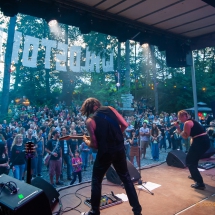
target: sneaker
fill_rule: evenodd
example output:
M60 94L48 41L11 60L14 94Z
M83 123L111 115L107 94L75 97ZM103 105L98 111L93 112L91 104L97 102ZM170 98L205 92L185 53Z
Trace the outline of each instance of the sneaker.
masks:
M60 181L56 182L56 185L64 185L64 183Z
M205 184L203 183L199 183L195 182L197 183L191 185L192 188L197 189L204 190L205 188Z

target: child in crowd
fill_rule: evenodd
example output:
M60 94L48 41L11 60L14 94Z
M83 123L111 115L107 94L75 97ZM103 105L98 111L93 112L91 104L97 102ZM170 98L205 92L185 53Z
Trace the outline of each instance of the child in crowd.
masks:
M82 164L82 160L80 156L80 154L78 150L76 150L75 153L75 157L72 158L73 175L73 179L70 184L71 186L76 180L78 174L79 182L80 184L82 180L82 167L81 169Z

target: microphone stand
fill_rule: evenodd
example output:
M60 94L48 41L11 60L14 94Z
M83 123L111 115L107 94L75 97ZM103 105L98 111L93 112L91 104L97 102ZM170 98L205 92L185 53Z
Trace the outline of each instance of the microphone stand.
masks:
M27 158L27 172L26 183L31 184L31 158Z
M141 155L140 150L141 152L141 148L140 144L139 144L139 173L141 178L138 180L138 185L140 185L145 189L152 195L154 195L154 193L152 192L147 188L142 184L144 183L145 184L148 182L144 182L140 179L142 178L141 173ZM140 139L139 137L139 143L140 143Z

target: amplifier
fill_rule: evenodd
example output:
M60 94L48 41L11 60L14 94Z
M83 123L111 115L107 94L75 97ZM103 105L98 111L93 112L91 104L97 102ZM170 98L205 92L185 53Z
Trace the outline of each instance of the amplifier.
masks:
M36 187L30 185L26 183L9 176L4 174L3 173L0 177L1 190L0 193L0 215L36 215L41 214L52 215L51 209L49 203L49 202L44 192L40 189ZM3 185L9 182L10 182L10 187L5 186Z

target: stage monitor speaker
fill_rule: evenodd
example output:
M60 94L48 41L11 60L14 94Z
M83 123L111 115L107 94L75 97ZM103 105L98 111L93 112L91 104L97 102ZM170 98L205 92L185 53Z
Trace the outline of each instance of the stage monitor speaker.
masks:
M107 180L115 184L117 184L121 185L122 183L122 182L113 166L111 165L108 170L107 169L106 176ZM127 160L127 165L130 176L132 181L134 182L138 181L141 177L140 173L137 170L130 161Z
M7 175L3 174L0 177L1 192L0 197L0 215L37 215L39 214L52 215L52 213L51 209L49 205L48 199L43 191L43 190L28 184ZM16 186L18 191L11 194L11 187L13 191L15 187L11 186L15 183ZM10 189L6 186L3 185L10 181Z
M213 155L215 154L215 148L211 147L210 146L209 150L208 150L202 155L201 159L208 158L209 158Z
M35 177L37 178L34 178L31 182L32 185L39 188L43 190L47 197L49 201L50 207L53 208L58 201L59 200L58 198L60 194L59 193L52 185L40 177Z
M174 151L170 151L167 156L166 161L169 166L172 166L180 168L186 168L186 155L183 151L179 150L172 150Z

